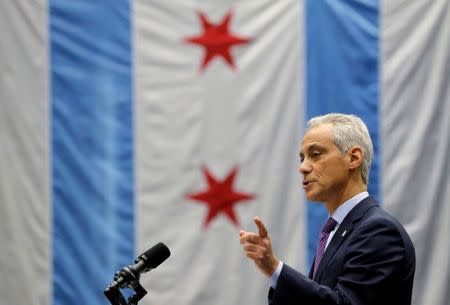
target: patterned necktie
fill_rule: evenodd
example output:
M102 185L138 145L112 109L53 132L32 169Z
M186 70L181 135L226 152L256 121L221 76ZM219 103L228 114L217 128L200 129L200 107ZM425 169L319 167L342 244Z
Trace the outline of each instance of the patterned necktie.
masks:
M337 224L336 220L330 217L327 221L322 228L320 235L320 238L317 250L314 266L314 270L313 275L315 275L321 260L325 251L327 240L331 231L333 231Z

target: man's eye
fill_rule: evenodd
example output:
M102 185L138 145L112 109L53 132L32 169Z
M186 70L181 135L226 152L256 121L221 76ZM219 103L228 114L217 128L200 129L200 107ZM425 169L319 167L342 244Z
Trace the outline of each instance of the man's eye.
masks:
M320 152L316 151L315 151L311 153L311 157L318 157L320 154Z

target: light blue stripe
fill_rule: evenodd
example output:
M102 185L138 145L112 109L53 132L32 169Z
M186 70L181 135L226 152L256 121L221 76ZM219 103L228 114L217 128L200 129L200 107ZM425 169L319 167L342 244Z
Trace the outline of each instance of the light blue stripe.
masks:
M49 28L50 32L52 164L53 242L52 246L53 260L53 305L109 304L103 293L104 288L112 281L114 274L121 266L131 263L135 255L134 229L132 83L130 2L122 0L68 1L50 0Z
M378 176L379 162L379 137L378 120L379 108L378 104L379 96L379 0L353 1L344 1L330 0L326 1L308 0L306 4L306 95L306 119L319 115L332 112L351 113L360 116L368 126L375 147L375 155L370 174L369 193L375 197L379 198L379 180ZM308 203L308 261L310 266L315 253L320 229L327 216L325 208L321 204Z

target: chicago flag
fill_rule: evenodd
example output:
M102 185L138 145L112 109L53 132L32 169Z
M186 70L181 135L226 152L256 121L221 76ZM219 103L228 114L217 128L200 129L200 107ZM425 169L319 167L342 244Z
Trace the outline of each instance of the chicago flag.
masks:
M417 267L413 300L415 305L444 305L448 303L449 262L450 166L450 7L447 0L383 1L260 0L256 1L106 0L88 1L38 0L30 1L3 1L0 5L0 204L0 276L0 304L54 305L109 304L102 291L113 281L114 273L159 241L168 245L172 255L157 268L141 276L141 285L149 291L139 304L190 305L266 304L268 281L245 256L239 242L239 229L256 231L253 218L260 215L268 227L276 257L306 274L316 249L319 228L327 215L322 205L306 202L301 187L298 151L308 118L330 112L354 113L368 124L376 151L370 175L369 192L405 225L416 247Z

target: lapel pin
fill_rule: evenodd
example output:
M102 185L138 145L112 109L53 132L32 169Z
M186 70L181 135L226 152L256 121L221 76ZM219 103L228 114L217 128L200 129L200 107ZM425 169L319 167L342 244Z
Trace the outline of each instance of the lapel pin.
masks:
M345 236L347 231L346 230L342 233L342 237L344 237Z

